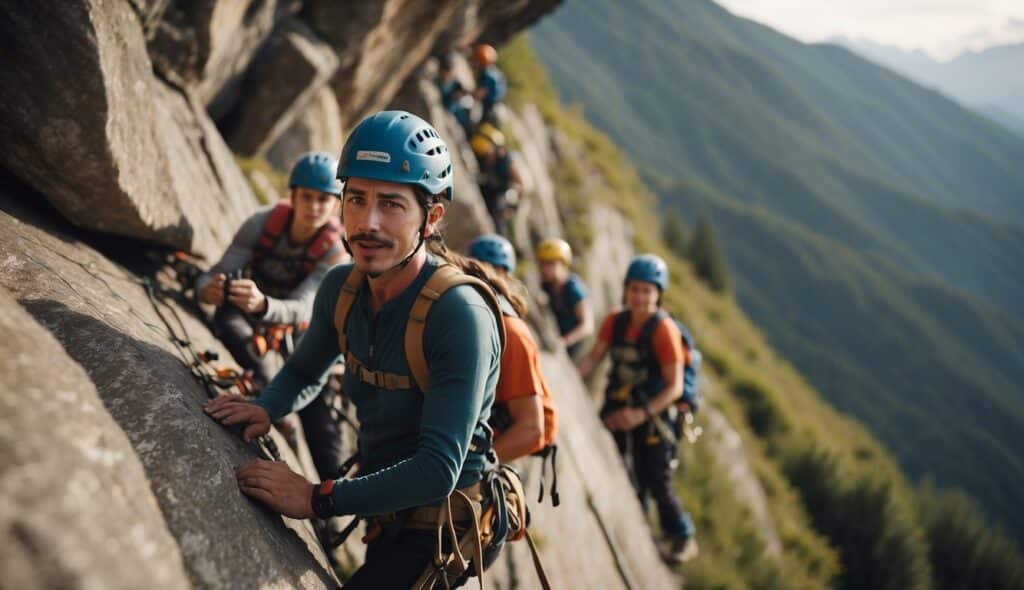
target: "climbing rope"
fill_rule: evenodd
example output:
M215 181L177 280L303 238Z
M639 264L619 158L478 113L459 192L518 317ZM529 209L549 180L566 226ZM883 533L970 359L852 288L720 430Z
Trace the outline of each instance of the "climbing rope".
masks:
M196 380L201 383L210 399L236 388L243 396L252 394L251 386L243 375L232 369L214 368L210 364L218 359L218 354L214 351L199 352L190 338L184 322L176 307L168 302L169 293L148 276L140 281L156 314L166 329L170 340L177 350L180 359ZM264 458L276 461L282 461L276 442L267 434L255 440L256 447ZM228 429L240 436L242 431L241 426L229 426ZM173 323L167 316L173 318Z

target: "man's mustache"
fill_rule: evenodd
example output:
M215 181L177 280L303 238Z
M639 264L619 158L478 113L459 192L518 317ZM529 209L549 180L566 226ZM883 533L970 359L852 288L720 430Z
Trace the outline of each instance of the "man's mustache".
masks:
M350 242L357 242L384 247L389 247L394 246L394 242L375 234L365 233L357 234L348 238Z

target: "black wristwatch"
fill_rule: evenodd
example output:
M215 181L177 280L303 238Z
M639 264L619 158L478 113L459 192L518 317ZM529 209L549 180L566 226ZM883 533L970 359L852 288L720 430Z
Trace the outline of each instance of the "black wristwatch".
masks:
M318 485L314 485L312 491L312 499L311 503L313 511L317 518L325 519L336 515L333 496L332 493L335 482L334 480L327 480Z

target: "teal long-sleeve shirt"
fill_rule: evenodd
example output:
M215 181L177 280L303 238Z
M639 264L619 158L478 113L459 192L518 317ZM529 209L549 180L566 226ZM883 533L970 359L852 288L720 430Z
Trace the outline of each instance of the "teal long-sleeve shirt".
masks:
M361 477L338 480L333 488L334 504L339 514L373 515L440 502L455 489L478 482L489 465L485 456L468 452L473 435L487 436L486 424L494 398L501 353L496 319L480 293L468 285L451 288L430 309L424 332L423 346L431 377L430 390L386 390L365 383L347 371L342 388L355 405L360 425L359 444L362 457ZM311 391L340 354L333 314L341 287L353 267L343 264L330 270L321 283L314 301L310 327L290 359L255 402L265 408L274 420L304 405L303 390ZM424 283L437 267L438 261L430 256L421 273L401 295L385 303L375 315L371 308L369 287L365 284L350 312L346 327L349 349L370 369L411 376L404 352L404 334L411 307Z

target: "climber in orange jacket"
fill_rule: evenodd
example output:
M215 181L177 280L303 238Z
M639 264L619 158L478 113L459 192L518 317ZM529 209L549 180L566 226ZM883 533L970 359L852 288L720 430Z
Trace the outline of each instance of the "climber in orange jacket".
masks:
M490 422L495 431L494 448L501 462L507 462L541 451L553 442L557 426L553 399L540 367L538 346L523 318L527 312L526 299L510 286L515 283L510 274L515 268L515 253L511 244L502 236L491 234L474 238L469 247L469 257L484 263L494 271L485 278L502 296L503 321L506 331L506 345L501 358L501 370Z
M628 467L642 505L646 507L648 495L653 497L658 510L661 528L670 545L665 559L670 563L679 563L696 556L698 551L692 519L684 510L671 485L677 448L678 432L671 432L671 425L678 423L672 416L679 411L679 405L688 406L697 402L684 396L684 367L689 361L682 334L675 320L661 309L662 295L669 285L667 265L656 255L646 254L634 258L628 268L624 282L624 309L609 314L603 323L596 344L579 362L580 374L586 377L609 352L612 359L605 400L599 416L610 431Z

